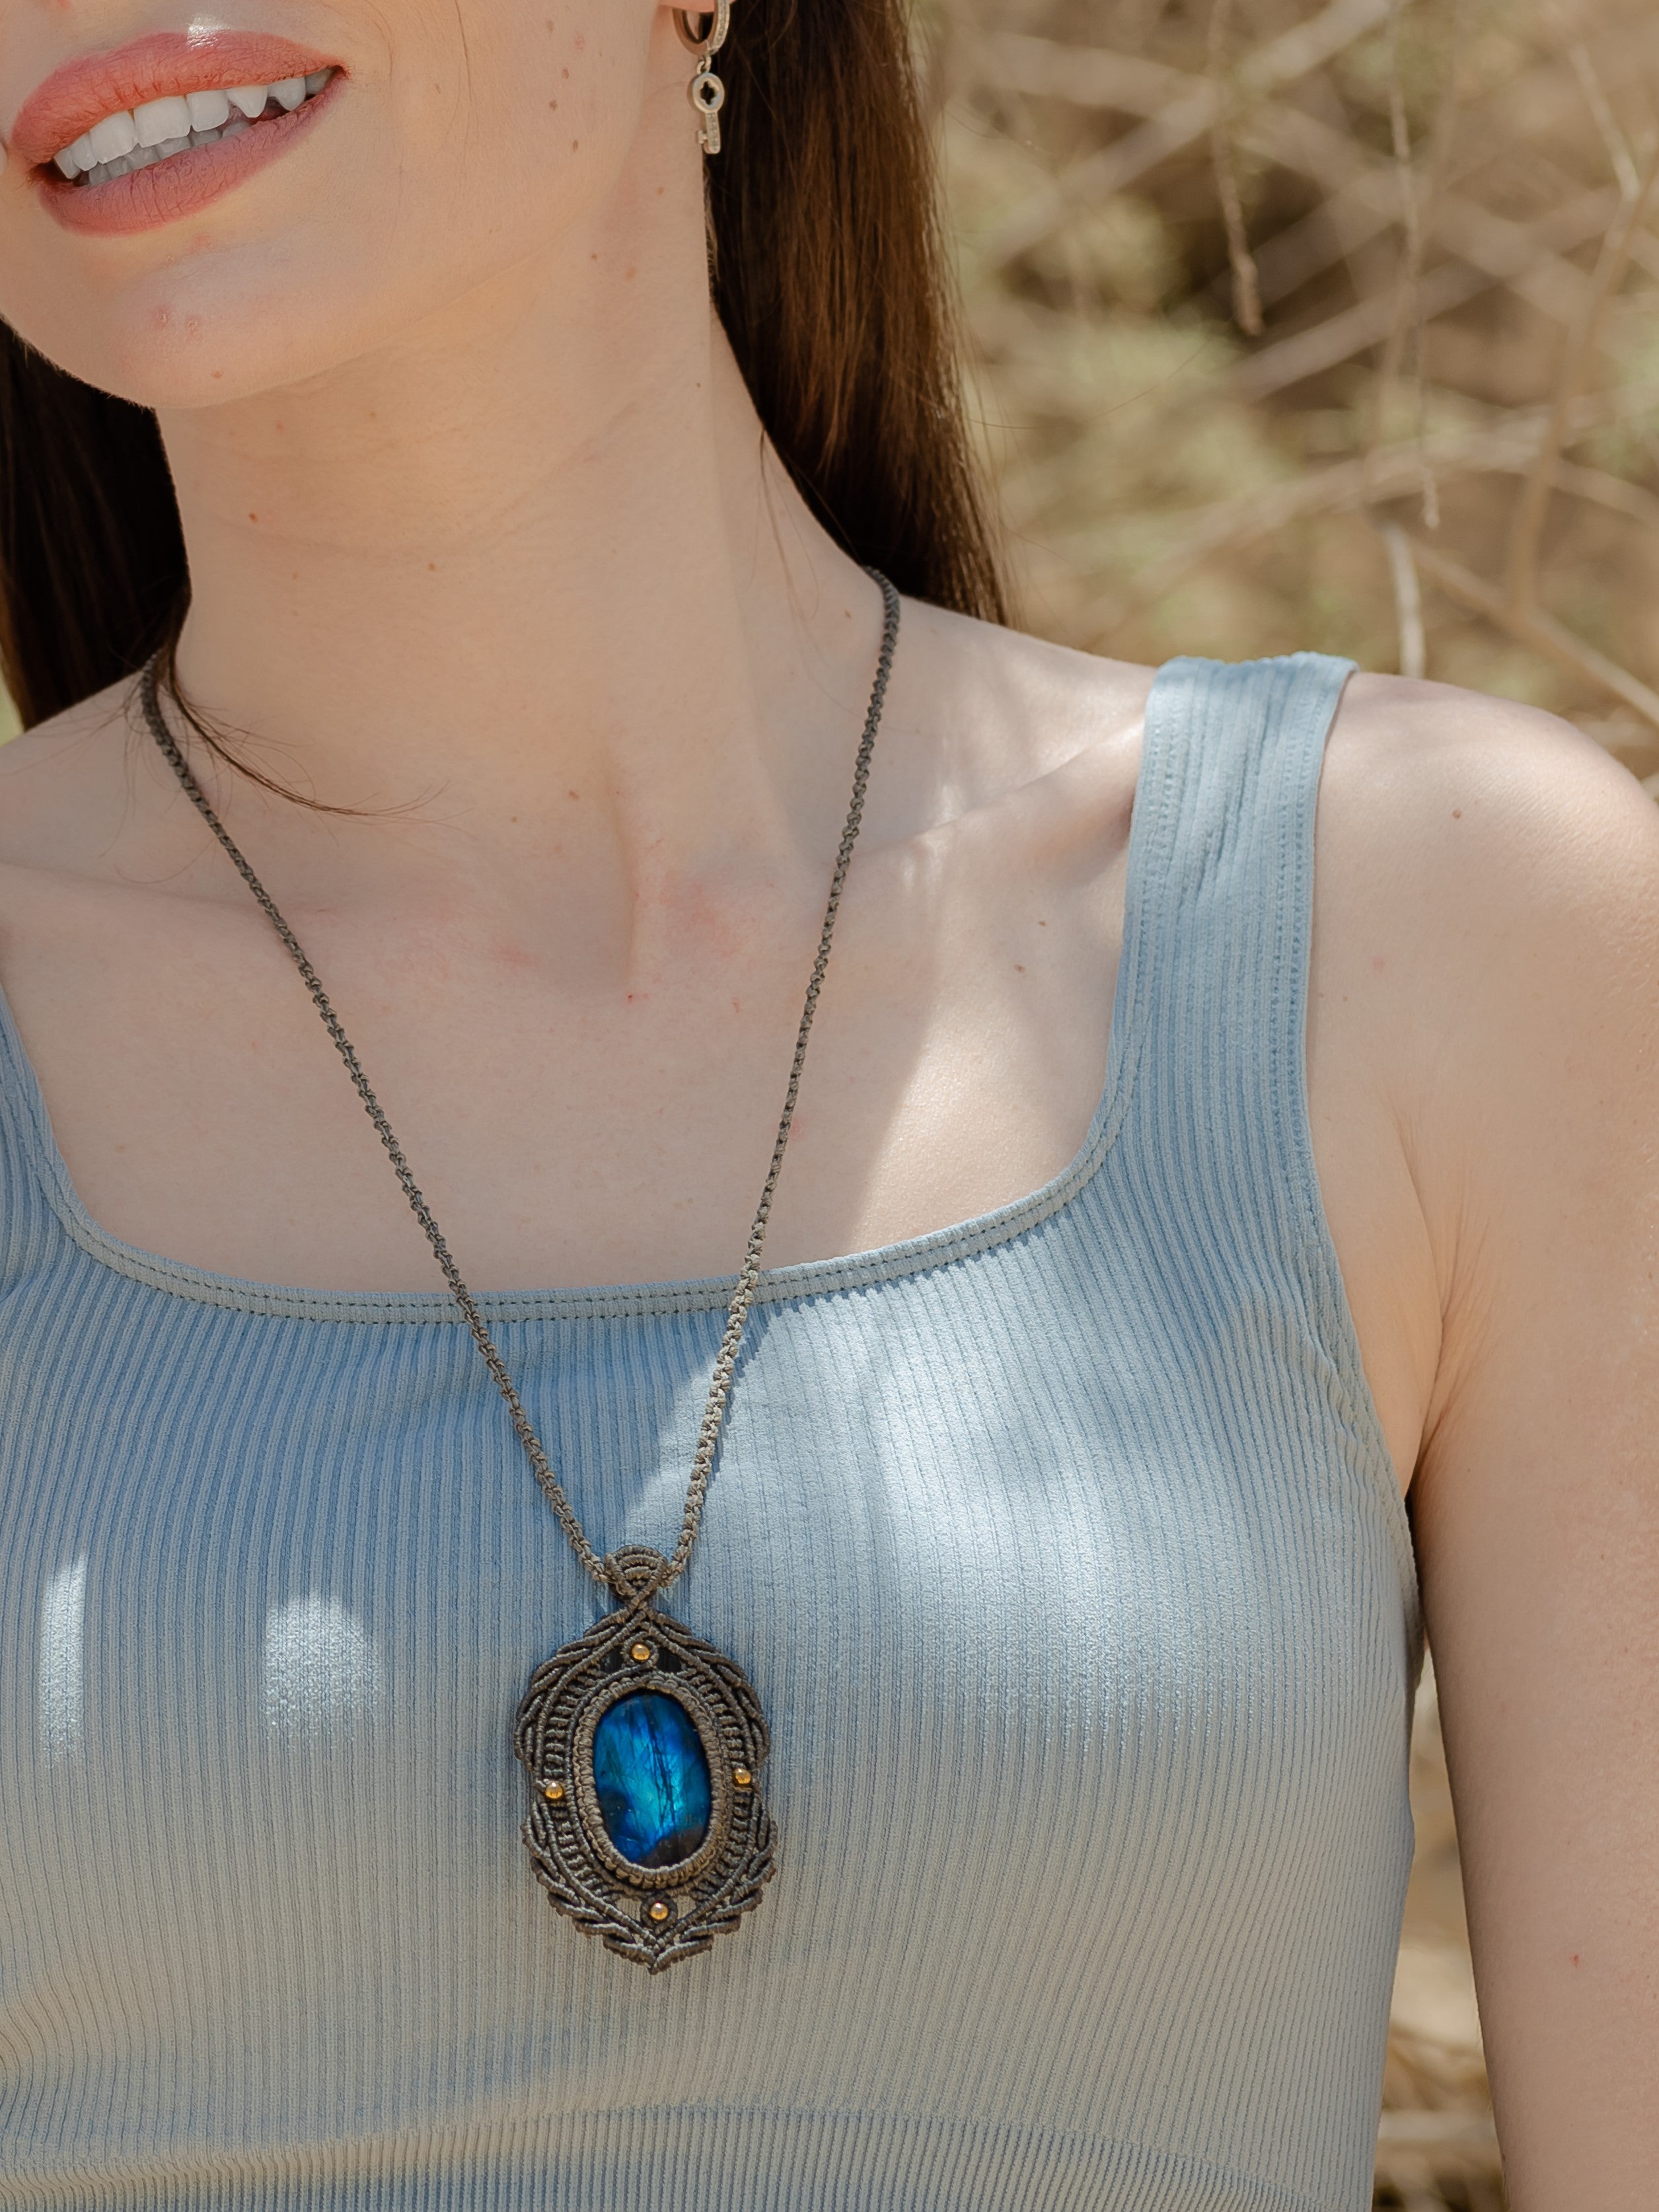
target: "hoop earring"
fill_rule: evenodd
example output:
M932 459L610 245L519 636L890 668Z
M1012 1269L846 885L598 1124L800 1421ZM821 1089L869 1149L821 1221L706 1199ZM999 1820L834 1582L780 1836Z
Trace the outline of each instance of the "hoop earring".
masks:
M719 114L726 99L726 87L713 68L713 58L726 40L730 25L730 0L715 0L712 15L700 11L695 15L681 8L672 10L678 34L685 48L698 58L698 66L688 83L688 99L699 118L698 141L706 157L718 154L722 145ZM709 26L701 36L692 28L694 21Z

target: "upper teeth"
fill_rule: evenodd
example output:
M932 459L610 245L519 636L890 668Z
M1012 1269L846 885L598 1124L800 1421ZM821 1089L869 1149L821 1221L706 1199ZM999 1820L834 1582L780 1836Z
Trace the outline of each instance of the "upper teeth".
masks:
M288 78L266 85L251 85L165 96L106 116L53 157L56 167L67 180L85 175L88 183L99 183L224 136L234 135L261 117L272 100L284 111L291 111L322 88L333 72L327 67L306 76Z

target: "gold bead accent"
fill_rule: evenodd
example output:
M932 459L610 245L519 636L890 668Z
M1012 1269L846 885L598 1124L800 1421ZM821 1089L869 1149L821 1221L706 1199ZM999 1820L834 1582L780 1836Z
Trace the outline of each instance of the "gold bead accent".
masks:
M665 1901L659 1899L652 1903L648 1908L649 1917L654 1922L660 1923L666 1921L670 1917L671 1908Z
M630 1647L629 1656L635 1662L641 1665L649 1663L654 1656L651 1645L640 1641Z
M549 1780L543 1784L543 1794L547 1800L556 1803L562 1802L566 1794L564 1784L557 1780Z
M750 1770L746 1766L738 1765L733 1769L732 1779L734 1785L739 1789L746 1789L751 1786L753 1778Z

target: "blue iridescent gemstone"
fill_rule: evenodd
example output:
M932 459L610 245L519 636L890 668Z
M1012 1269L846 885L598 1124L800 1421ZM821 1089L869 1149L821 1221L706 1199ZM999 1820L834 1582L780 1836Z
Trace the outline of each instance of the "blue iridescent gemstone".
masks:
M620 1698L603 1713L594 1731L592 1759L595 1786L605 1826L616 1850L634 1865L665 1868L691 1856L706 1839L711 1818L712 1787L708 1759L691 1716L676 1698L653 1691L641 1691Z

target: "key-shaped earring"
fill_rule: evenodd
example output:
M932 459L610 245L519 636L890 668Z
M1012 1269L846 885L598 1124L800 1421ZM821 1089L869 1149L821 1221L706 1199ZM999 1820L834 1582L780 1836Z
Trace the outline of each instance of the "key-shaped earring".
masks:
M713 57L725 43L730 27L730 0L716 0L712 15L700 13L695 19L688 11L677 9L672 11L677 31L684 47L698 58L698 65L688 84L688 98L699 118L698 141L706 156L713 156L721 149L720 112L727 97L726 86L713 67ZM694 21L708 27L702 33L693 29Z

